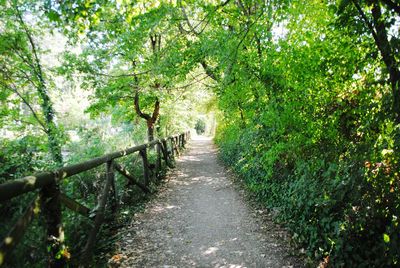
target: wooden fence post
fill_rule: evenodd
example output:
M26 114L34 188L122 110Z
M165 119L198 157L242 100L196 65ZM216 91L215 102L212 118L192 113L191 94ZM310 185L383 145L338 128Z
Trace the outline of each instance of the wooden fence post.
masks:
M111 208L114 215L116 218L119 207L119 199L117 190L116 185L114 168L114 163L112 160L112 163L109 169L111 178L111 187L113 194L112 206Z
M168 165L168 156L167 147L167 143L166 139L164 139L160 142L162 142L162 149L161 147L162 151L164 160L166 165Z
M149 184L149 168L147 154L147 150L146 148L144 149L139 151L139 153L142 159L143 167L144 185L147 187Z
M82 262L87 265L90 261L92 250L94 246L97 234L102 223L104 219L104 214L110 188L114 177L113 161L111 160L106 163L106 181L100 196L99 200L98 207L94 221L94 225L92 229L89 234L87 242L83 250Z
M174 139L174 147L176 151L176 153L178 157L180 156L179 145L179 136L175 136Z
M62 250L64 239L64 235L62 225L62 216L60 194L60 190L58 185L55 181L48 185L43 187L40 192L40 196L41 208L46 227L47 233L47 247L49 248L48 257L48 267L63 267L65 264L65 259L61 257L62 258L56 258L57 254ZM54 176L58 177L58 173Z
M174 158L174 147L175 149L174 143L174 139L172 136L170 139L171 149L171 154L173 160Z
M156 169L156 177L159 178L160 173L162 169L161 156L161 141L157 143L156 146L157 155L156 166L155 171Z

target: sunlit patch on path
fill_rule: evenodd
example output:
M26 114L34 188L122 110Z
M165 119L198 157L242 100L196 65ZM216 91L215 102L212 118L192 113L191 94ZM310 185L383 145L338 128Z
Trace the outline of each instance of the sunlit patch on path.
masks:
M230 179L222 166L217 161L217 151L212 142L209 138L196 138L190 142L190 149L178 160L176 169L168 176L166 186L153 201L149 203L144 212L135 215L130 226L120 232L124 234L121 240L117 243L119 258L118 262L111 261L114 265L124 267L278 267L301 267L301 263L291 256L282 239L282 231L269 221L261 220L247 204Z

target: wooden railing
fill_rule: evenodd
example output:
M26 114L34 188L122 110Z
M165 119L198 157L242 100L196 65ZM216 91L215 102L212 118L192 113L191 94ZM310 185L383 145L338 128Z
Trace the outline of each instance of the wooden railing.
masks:
M155 177L159 177L162 167L162 159L166 166L172 167L175 155L179 156L180 152L190 137L190 133L186 132L179 135L175 135L164 139L158 139L151 142L102 156L80 163L63 167L55 171L45 172L0 184L0 203L28 192L39 191L35 198L29 204L25 211L0 244L0 266L5 262L10 253L20 241L35 215L40 211L44 217L46 225L49 252L48 261L48 267L61 267L65 264L65 260L59 257L62 245L59 241L53 241L60 236L62 231L62 215L61 204L73 211L87 217L92 210L69 197L60 191L59 183L66 178L95 168L105 163L106 169L106 174L103 187L98 197L95 214L92 227L81 255L81 264L89 263L97 234L104 220L106 206L111 194L112 210L116 211L119 205L115 180L115 172L119 173L146 193L150 192L149 186L151 169L155 170ZM116 162L117 159L134 153L139 152L143 165L143 181L136 180L125 168ZM156 159L154 164L149 165L148 152L150 148L156 151Z

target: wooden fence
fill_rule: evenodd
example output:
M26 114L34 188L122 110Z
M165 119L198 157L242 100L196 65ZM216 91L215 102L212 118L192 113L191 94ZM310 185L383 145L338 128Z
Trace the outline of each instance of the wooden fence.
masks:
M179 156L181 150L185 145L190 136L189 132L176 135L163 139L158 139L151 142L109 154L76 164L63 167L55 171L45 172L10 181L0 185L0 203L25 193L38 190L38 194L30 203L25 211L0 244L0 266L5 262L10 253L20 241L36 213L40 211L45 219L49 250L48 267L63 267L66 261L59 257L62 250L62 243L56 239L62 235L62 213L61 204L73 211L87 217L92 210L69 197L60 191L59 183L66 178L95 168L104 164L106 168L106 174L103 187L98 197L95 213L91 230L81 255L81 264L89 263L96 240L96 236L104 220L107 202L111 201L112 211L118 211L118 194L115 181L115 172L119 173L144 192L148 194L151 174L152 169L157 178L162 170L162 159L166 166L172 167L175 155ZM143 165L143 181L136 180L125 168L116 162L117 159L134 153L139 152ZM156 153L156 159L154 164L149 164L148 151L151 147Z

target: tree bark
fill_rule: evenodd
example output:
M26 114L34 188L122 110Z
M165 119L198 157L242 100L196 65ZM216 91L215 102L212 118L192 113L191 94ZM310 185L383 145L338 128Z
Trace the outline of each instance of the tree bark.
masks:
M384 62L387 68L389 73L391 86L392 90L393 99L392 106L392 110L396 123L400 123L400 89L399 85L400 79L400 71L394 55L394 50L391 45L389 41L386 27L382 14L380 4L375 2L372 9L372 15L375 28L376 32L375 42L382 56Z
M148 142L150 142L154 140L154 130L155 124L159 116L160 103L157 97L154 105L154 109L152 115L144 113L141 111L139 101L139 96L138 92L136 92L134 100L135 110L137 115L142 118L146 120L147 126L147 130Z
M386 4L388 8L392 9L394 11L399 15L400 15L400 4L394 2L390 0L382 0L382 2Z
M64 239L62 223L62 216L60 194L59 186L55 183L50 184L50 185L43 187L40 192L40 196L42 212L43 217L46 224L47 232L47 244L49 248L48 262L48 267L63 267L65 264L65 259L62 257L57 257L63 247Z
M391 85L392 93L392 114L394 119L396 123L400 123L400 74L399 63L396 61L394 49L391 45L388 38L388 34L380 5L378 2L374 2L371 10L372 16L372 22L367 16L358 2L359 1L353 0L353 3L360 15L366 25L371 33L374 39L376 45L381 55L387 69L389 73L389 81ZM387 4L392 1L383 1Z
M154 123L150 120L148 120L147 123L147 131L148 141L150 142L154 140Z

